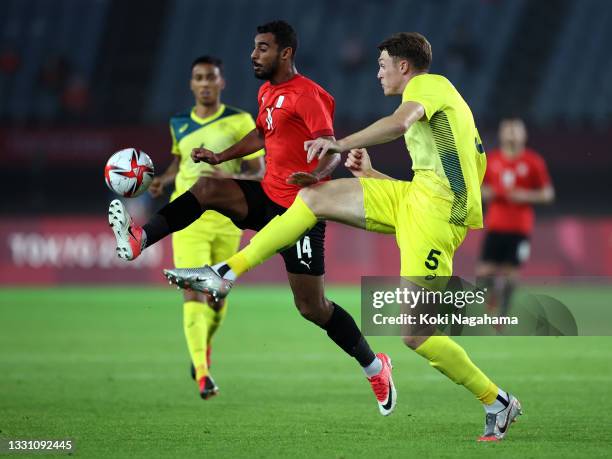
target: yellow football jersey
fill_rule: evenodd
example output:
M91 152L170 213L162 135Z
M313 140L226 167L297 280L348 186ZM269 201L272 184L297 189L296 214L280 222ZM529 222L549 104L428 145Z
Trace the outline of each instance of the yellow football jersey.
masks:
M435 203L422 210L445 219L452 224L477 228L482 227L482 207L480 189L486 167L486 158L480 137L470 108L454 86L443 76L432 74L423 74L412 78L403 91L402 102L413 101L423 105L426 115L419 121L413 124L404 136L406 144L413 162L414 180L426 186Z
M172 153L180 157L179 169L175 181L175 190L171 197L172 200L184 193L197 181L203 171L212 171L213 166L202 162L198 163L192 162L191 153L194 148L202 147L218 153L233 145L255 128L255 123L250 114L241 110L222 104L216 113L206 118L201 118L196 115L194 110L172 117L170 121L170 129L172 137ZM220 233L235 234L240 231L228 218L214 211L206 211L198 221L199 228L204 224L208 230ZM242 161L255 158L264 154L264 149L245 157L225 162L214 167L232 173L240 173Z

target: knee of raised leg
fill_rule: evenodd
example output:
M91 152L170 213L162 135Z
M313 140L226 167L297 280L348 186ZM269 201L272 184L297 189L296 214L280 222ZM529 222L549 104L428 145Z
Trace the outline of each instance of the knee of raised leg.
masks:
M302 188L299 192L298 194L300 197L309 208L314 211L315 209L313 208L316 203L315 195L316 191L312 188Z

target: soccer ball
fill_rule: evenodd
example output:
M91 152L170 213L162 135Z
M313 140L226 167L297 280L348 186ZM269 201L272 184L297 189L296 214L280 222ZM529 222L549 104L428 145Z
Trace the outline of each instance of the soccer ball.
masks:
M146 191L150 185L154 175L154 169L153 162L147 154L134 148L128 148L116 152L110 157L105 167L104 173L106 185L114 192L119 195L125 197L135 197L140 195Z

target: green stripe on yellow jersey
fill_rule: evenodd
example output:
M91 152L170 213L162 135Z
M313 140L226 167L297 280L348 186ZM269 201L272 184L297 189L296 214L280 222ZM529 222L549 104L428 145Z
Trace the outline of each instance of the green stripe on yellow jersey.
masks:
M421 104L425 110L425 116L410 127L404 137L412 160L415 176L414 180L427 188L432 196L434 205L424 210L437 215L452 224L477 228L482 227L482 209L480 189L486 167L486 159L478 131L470 108L454 86L443 76L431 74L422 74L412 78L403 91L402 102L412 101Z

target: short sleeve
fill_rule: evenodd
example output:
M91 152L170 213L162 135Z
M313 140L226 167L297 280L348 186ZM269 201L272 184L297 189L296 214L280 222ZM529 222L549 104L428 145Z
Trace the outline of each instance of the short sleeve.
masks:
M248 134L254 129L258 129L251 115L247 113L245 113L240 116L241 118L240 122L237 126L237 135L236 142L240 141L243 138ZM261 149L257 151L246 156L241 159L243 160L250 160L264 155L266 150Z
M440 91L435 88L430 79L431 75L423 75L414 78L408 83L402 95L402 103L411 101L418 103L424 107L426 118L430 119L434 114L442 109L442 99L439 93Z
M323 136L333 136L334 132L333 127L334 103L333 99L323 100L321 95L315 94L304 94L297 99L296 104L296 111L302 119L310 133L311 137L315 138Z
M179 155L180 157L180 151L174 130L174 129L171 122L170 125L170 131L172 142L171 153L174 155Z

